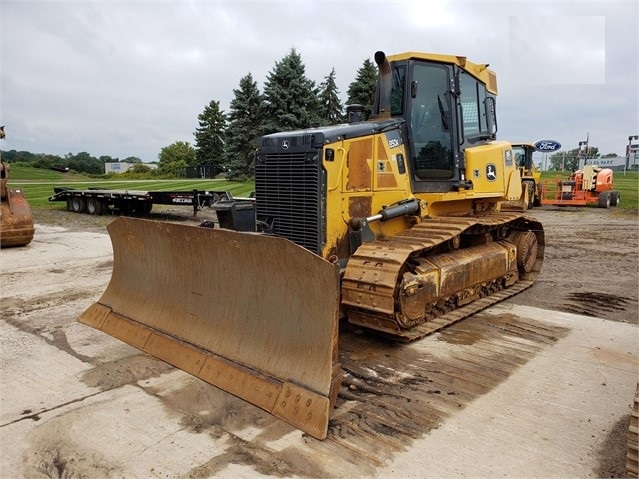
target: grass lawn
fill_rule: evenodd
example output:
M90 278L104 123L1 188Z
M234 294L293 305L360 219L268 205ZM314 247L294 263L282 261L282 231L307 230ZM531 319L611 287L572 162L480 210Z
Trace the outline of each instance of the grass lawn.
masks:
M195 189L209 191L229 191L235 196L248 196L254 189L254 182L236 182L224 180L179 179L165 180L131 180L125 181L96 179L72 172L66 173L27 167L12 166L9 181L9 186L14 188L21 187L32 208L58 208L62 209L66 207L65 202L49 202L48 198L54 193L53 186L63 186L81 189L92 187L107 189L123 189L149 191L189 191ZM614 189L621 193L620 209L637 211L639 203L639 171L634 171L614 173ZM541 179L568 178L570 172L544 171Z

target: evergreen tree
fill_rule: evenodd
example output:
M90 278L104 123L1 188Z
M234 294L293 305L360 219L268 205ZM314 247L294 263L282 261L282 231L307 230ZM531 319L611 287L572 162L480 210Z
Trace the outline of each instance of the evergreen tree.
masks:
M363 63L362 67L358 69L356 79L350 84L347 92L348 96L347 105L359 104L364 107L363 119L369 119L373 110L377 78L377 68L370 59L366 59Z
M219 101L212 100L200 115L198 115L199 125L195 132L196 164L188 166L209 165L213 167L214 176L218 174L223 170L224 133L226 126L226 117L223 111L220 111L219 105Z
M324 124L329 125L340 123L344 121L343 106L339 99L339 92L335 80L335 69L333 68L322 84L320 86L320 92L319 96L320 100L320 115Z
M225 135L224 156L224 166L229 170L228 178L244 180L253 176L254 166L255 140L261 134L262 120L262 101L258 87L250 73L240 80L239 89L233 89L234 97L230 104L230 112L228 116L228 124Z
M305 74L305 68L300 55L292 47L290 51L281 61L276 63L272 71L268 75L264 88L263 101L263 112L264 124L263 133L269 133L294 130L317 126L321 125L321 119L319 115L320 107L318 92L315 82L307 78Z

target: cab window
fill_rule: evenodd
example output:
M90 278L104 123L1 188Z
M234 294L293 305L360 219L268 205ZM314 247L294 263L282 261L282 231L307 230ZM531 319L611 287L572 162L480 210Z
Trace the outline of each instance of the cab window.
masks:
M413 157L413 162L415 175L417 180L442 179L450 179L454 176L452 138L452 127L450 103L450 83L449 68L443 65L424 63L415 63L413 67L412 75L414 95L411 95L411 102L409 115Z
M489 134L489 127L487 119L487 104L486 99L487 95L485 86L480 82L465 71L461 71L460 78L461 96L460 101L462 113L463 133L466 138Z

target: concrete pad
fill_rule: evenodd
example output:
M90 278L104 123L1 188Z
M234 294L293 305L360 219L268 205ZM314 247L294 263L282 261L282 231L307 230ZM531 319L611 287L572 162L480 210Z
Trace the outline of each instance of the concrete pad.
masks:
M327 441L311 439L259 409L75 321L79 313L99 297L109 281L112 256L108 235L44 229L28 248L1 250L0 301L2 308L0 364L0 469L5 477L214 477L218 478L259 477L590 477L595 472L605 440L629 411L638 378L638 326L521 305L515 299L496 306L424 340L401 346L371 340L369 335L344 335L341 349L348 377L340 395ZM370 377L365 381L354 376L359 366Z

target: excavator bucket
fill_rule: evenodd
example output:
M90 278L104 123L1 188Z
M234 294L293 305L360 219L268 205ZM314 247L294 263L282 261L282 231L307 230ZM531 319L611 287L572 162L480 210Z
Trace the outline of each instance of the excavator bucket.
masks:
M32 241L34 234L34 226L32 213L29 205L21 189L17 188L7 188L8 175L10 170L8 164L4 162L0 162L0 248L28 245Z
M112 278L104 294L77 319L81 322L96 328L261 408L318 439L326 438L330 411L335 403L341 380L337 351L339 291L339 274L337 266L285 239L256 233L246 233L121 217L108 226L114 253Z

